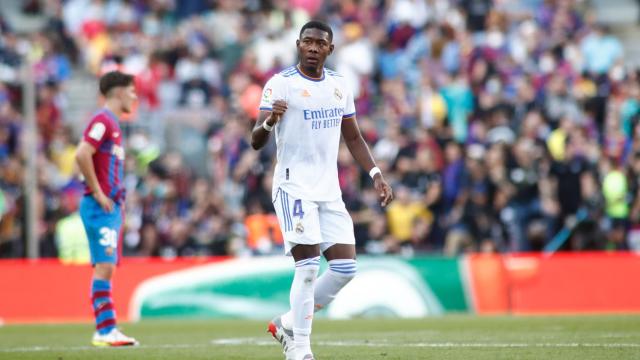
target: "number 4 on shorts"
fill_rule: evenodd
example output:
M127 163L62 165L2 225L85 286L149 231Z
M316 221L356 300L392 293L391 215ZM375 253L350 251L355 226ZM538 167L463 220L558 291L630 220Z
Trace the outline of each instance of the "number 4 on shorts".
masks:
M295 217L297 216L303 219L304 213L302 209L302 204L300 199L296 200L295 201L293 207L293 216Z

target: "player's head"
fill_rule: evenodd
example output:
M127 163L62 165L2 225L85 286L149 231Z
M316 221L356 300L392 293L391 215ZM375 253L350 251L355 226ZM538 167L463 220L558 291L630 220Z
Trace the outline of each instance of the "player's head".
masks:
M296 42L300 60L300 65L304 68L317 69L323 66L327 56L333 52L334 46L332 43L333 35L332 29L325 23L318 21L309 21L301 29L298 40Z
M100 79L99 84L100 92L107 100L116 100L121 111L125 113L130 113L137 96L135 91L134 80L134 76L118 71L112 71L103 75Z

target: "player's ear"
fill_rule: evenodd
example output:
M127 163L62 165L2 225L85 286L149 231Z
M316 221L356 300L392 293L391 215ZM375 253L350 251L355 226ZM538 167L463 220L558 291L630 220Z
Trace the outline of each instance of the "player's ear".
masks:
M113 92L114 97L116 97L120 99L122 99L124 91L123 90L124 88L120 86L116 87L112 90Z
M296 47L299 47L300 43L300 41L298 38L296 41Z
M332 52L334 51L334 44L331 44L329 50L329 55L333 53Z

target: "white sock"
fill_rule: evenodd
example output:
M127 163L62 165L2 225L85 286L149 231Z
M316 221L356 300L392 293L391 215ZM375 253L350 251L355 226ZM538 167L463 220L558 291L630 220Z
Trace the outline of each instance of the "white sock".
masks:
M352 259L337 259L329 261L329 269L322 274L316 281L314 292L314 311L318 311L324 308L332 302L339 291L355 276L357 268L356 260ZM283 327L287 329L292 329L293 325L293 315L291 310L282 316L281 319Z
M314 294L315 311L318 311L324 308L332 302L340 290L355 276L357 268L355 259L337 259L329 261L329 268L317 281Z
M294 341L296 349L296 357L302 358L305 355L311 353L310 338L314 308L314 289L319 267L320 256L302 260L295 263L295 272L290 294L290 299L292 318L292 328L294 335Z

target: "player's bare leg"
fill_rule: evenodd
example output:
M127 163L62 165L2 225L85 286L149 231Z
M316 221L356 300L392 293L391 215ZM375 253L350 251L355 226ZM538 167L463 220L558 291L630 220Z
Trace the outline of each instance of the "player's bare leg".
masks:
M335 244L325 250L323 254L327 261L330 261L340 259L347 259L356 260L356 252L355 245L349 244Z
M94 278L108 281L112 281L111 280L115 271L115 265L110 263L96 263L94 269Z

